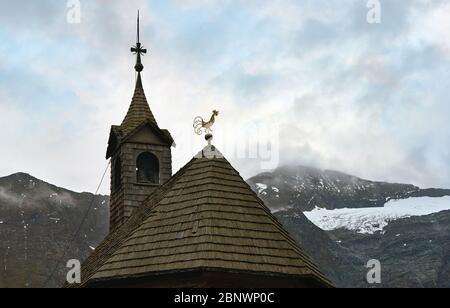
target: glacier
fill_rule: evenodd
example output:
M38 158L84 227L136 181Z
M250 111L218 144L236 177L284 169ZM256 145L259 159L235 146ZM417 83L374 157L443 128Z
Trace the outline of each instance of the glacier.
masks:
M330 210L317 207L311 211L303 212L310 221L323 230L328 231L339 229L345 229L357 232L363 234L373 234L376 232L382 232L387 225L392 221L403 218L428 215L446 210L450 210L450 196L433 198L431 197L419 197L397 200L391 200L386 203L384 207L362 208L346 208Z

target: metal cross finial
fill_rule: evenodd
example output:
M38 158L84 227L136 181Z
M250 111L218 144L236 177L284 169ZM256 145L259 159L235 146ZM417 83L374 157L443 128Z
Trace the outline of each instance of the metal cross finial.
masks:
M135 69L137 72L141 72L142 71L144 67L142 64L141 59L141 55L148 53L146 48L145 50L140 42L140 21L139 12L138 10L137 25L137 41L136 45L131 48L131 51L132 53L137 55L136 66L135 64Z

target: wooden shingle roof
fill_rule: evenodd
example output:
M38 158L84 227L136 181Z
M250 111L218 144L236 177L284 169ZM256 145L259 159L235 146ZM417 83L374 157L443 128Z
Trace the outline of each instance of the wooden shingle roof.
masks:
M128 111L121 125L121 129L124 135L126 136L137 127L146 121L150 121L157 126L157 123L151 111L149 106L143 89L141 77L139 72L138 75L134 94Z
M120 126L114 125L111 128L108 144L106 155L106 159L110 158L117 149L120 144L124 142L145 126L149 127L168 145L173 145L174 141L168 130L159 128L159 127L147 101L142 84L141 74L138 73L134 94L127 113Z
M83 265L82 273L83 285L90 282L156 275L166 272L180 272L188 270L203 269L276 275L289 275L311 277L324 286L332 285L311 260L298 246L264 204L227 160L220 156L209 158L200 155L192 160L167 182L152 194L123 226L108 236Z

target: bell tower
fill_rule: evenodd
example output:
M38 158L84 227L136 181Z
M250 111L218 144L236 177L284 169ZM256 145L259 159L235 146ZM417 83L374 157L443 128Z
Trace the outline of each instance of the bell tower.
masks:
M146 99L142 83L141 74L144 68L141 58L147 51L140 42L139 33L139 15L138 13L137 26L137 44L130 49L136 56L136 63L135 68L137 76L134 94L128 111L121 125L112 125L105 159L111 159L111 181L110 204L110 233L120 227L152 192L172 176L172 168L171 147L174 142L168 130L160 129Z

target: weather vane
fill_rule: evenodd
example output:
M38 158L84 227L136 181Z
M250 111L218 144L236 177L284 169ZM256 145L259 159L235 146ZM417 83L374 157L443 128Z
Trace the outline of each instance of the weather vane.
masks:
M131 52L137 55L137 59L135 67L135 69L139 74L144 68L141 61L141 55L143 55L147 53L147 49L144 49L143 46L140 42L140 19L139 12L138 10L137 25L137 41L136 45L131 48Z
M215 110L214 110L210 119L208 122L205 122L202 117L198 116L194 119L194 125L193 123L194 132L200 136L203 132L208 135L212 132L211 128L215 122L215 118L219 115L219 111Z

